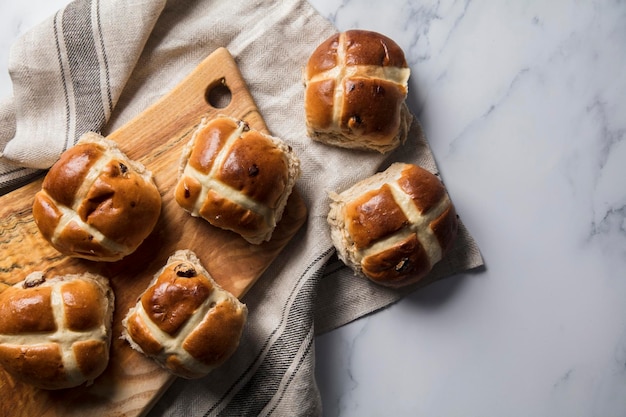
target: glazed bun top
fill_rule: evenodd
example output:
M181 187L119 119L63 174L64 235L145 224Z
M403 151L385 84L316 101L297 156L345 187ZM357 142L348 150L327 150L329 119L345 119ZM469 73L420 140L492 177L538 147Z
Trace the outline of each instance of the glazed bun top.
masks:
M33 206L33 217L43 236L58 250L65 255L99 261L116 261L133 252L152 231L159 217L161 206L161 197L149 171L142 164L131 160L120 151L116 143L92 132L84 135L75 146L64 152L45 177L41 190L36 194Z
M108 363L111 334L111 326L114 303L114 294L106 279L98 275L88 273L53 277L48 279L40 271L29 275L25 280L0 292L0 365L17 379L43 389L59 389L77 386L86 382L91 382L104 371Z
M213 225L239 234L250 243L259 244L271 238L274 229L282 217L287 201L300 174L300 162L290 147L280 139L250 128L245 122L229 117L219 117L205 120L200 123L182 154L179 178L175 192L175 198L178 204L194 216L201 217Z
M332 36L317 47L310 57L305 70L305 103L306 119L309 136L315 140L346 148L373 149L383 153L392 150L405 141L411 118L405 103L410 72L403 50L391 39L376 32L360 30L350 30Z
M123 336L133 348L153 359L172 374L186 378L198 378L205 375L228 359L237 348L247 319L247 307L233 295L220 287L202 265L194 252L187 250L178 250L170 257L165 265L156 275L135 306L131 308L123 321Z
M332 203L328 216L328 221L331 228L331 237L341 259L356 272L381 285L396 287L407 285L419 281L429 273L435 264L441 260L452 247L457 236L458 222L455 209L442 182L435 175L414 164L394 163L386 170L361 181L339 194L331 194Z

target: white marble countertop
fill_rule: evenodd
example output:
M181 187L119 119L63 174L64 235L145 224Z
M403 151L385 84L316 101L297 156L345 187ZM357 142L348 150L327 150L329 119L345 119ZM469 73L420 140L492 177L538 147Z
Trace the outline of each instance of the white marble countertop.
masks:
M376 30L396 40L403 47L412 70L409 105L421 121L451 195L465 223L480 245L486 264L485 271L444 279L386 309L317 338L317 378L326 416L560 416L626 416L626 185L626 3L606 0L577 2L568 0L511 2L403 1L310 0L312 4L341 30L356 28ZM12 93L6 68L9 46L17 36L64 5L68 0L27 0L3 4L0 16L0 98Z

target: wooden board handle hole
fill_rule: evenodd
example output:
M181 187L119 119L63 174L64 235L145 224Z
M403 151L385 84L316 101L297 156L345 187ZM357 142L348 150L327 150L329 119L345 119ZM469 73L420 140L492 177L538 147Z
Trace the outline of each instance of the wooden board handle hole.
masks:
M227 86L225 78L222 78L218 81L208 86L205 92L205 99L208 104L213 107L217 109L223 109L227 107L230 103L232 99L232 94L228 86Z

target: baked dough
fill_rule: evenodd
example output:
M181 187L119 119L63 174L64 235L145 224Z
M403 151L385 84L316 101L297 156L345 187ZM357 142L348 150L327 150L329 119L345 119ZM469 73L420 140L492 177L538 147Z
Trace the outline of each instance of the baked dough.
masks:
M339 147L376 150L382 153L389 152L405 142L412 119L405 101L407 95L410 72L403 51L393 40L376 32L361 30L350 30L332 36L317 47L308 60L304 73L305 91L304 102L308 135L314 140Z
M129 159L118 147L116 143L91 131L82 136L75 146L64 152L46 175L40 191L36 194L33 206L33 217L43 237L60 252L68 256L98 261L116 261L134 252L155 227L161 210L161 197L149 171L140 163Z
M205 375L228 359L237 348L247 317L247 308L234 296L217 285L191 250L179 250L170 257L165 265L156 275L135 306L131 308L123 321L123 336L134 349L152 358L164 368L173 374L185 378L198 378Z
M411 164L394 163L386 170L362 181L339 194L332 193L330 209L327 219L331 229L331 237L340 259L357 273L379 284L392 287L398 287L414 283L426 276L435 264L441 260L452 246L457 235L458 221L454 207L440 179L423 168Z
M277 224L281 219L289 196L300 173L300 163L290 147L281 140L250 128L245 122L229 117L219 117L211 120L206 119L201 122L182 154L179 179L175 192L175 198L178 204L193 215L201 217L216 227L233 231L252 244L259 244L270 239Z
M104 371L108 363L111 338L111 325L114 306L114 295L106 279L98 275L88 273L45 278L42 272L34 272L23 281L0 292L0 365L17 379L43 389L58 389L74 387L85 383L89 384Z

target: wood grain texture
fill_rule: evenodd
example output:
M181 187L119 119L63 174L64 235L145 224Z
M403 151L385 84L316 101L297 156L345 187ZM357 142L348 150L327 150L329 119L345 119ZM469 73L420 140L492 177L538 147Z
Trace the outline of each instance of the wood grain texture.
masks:
M127 343L120 339L122 319L158 270L176 249L193 249L207 269L223 288L240 297L252 286L303 224L307 215L306 207L297 192L292 193L283 217L276 229L271 240L260 245L252 245L234 233L218 229L201 219L193 218L176 204L173 194L177 177L181 150L197 124L205 117L213 117L222 114L245 120L252 128L269 133L233 58L226 49L220 48L204 60L193 72L168 94L125 125L109 135L129 157L140 161L152 172L163 199L162 213L154 231L135 253L115 263L100 263L70 258L61 255L42 238L33 220L31 210L34 194L41 188L41 179L0 198L0 290L24 279L31 271L44 270L48 276L88 271L99 273L109 278L116 297L111 354L108 368L92 385L57 391L40 390L16 381L0 369L0 416L80 416L89 415L134 416L144 414L174 379L152 361L131 349ZM217 108L210 105L207 95L213 88L227 86L232 100L226 107Z

